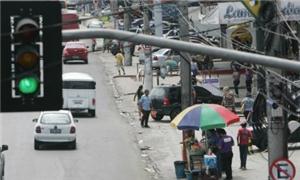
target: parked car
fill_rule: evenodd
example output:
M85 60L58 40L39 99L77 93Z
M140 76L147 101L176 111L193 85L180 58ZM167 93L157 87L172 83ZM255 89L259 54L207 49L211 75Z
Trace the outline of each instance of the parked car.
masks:
M88 51L87 47L83 42L75 41L70 41L72 42L67 42L63 50L63 63L72 62L82 62L86 64L88 63Z
M87 25L87 28L103 28L103 22L98 20L94 20L90 21Z
M153 111L151 115L154 120L161 120L165 115L170 116L171 119L174 119L179 112L181 112L181 86L177 85L162 85L153 88L150 93L150 96L152 104ZM203 87L199 86L193 86L193 91L195 92L194 103L198 104L201 103L208 103L221 104L222 100L222 96L214 94L207 89Z
M152 54L152 68L155 69L159 69L160 67L161 62L163 62L169 58L171 58L171 59L176 61L177 63L177 65L180 61L180 56L178 52L174 50L165 48L163 48L158 50L153 53Z
M76 149L76 129L75 122L79 121L74 119L70 111L62 110L58 110L60 111L47 111L41 112L38 118L37 119L33 119L33 122L36 122L34 129L34 149L36 150L40 149L40 146L47 143L63 144L68 143L68 144L72 149Z
M0 149L0 180L3 180L4 179L5 165L5 155L2 153L7 150L8 150L8 146L6 145L2 145Z

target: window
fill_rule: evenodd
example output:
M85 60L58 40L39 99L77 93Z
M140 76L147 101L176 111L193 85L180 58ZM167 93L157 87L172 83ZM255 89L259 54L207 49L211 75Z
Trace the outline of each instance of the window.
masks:
M196 93L199 98L199 96L202 97L207 97L211 96L211 93L209 91L204 88L197 86L193 87L195 88Z
M43 114L41 118L41 121L39 121L43 124L70 124L71 122L70 118L68 114L54 113L46 113L48 114Z
M95 87L96 83L91 81L63 81L63 89L95 89Z
M171 103L173 103L180 102L181 100L181 88L179 87L173 87L169 89L169 98Z
M165 95L165 89L163 88L153 88L150 94L151 98L153 98L164 97Z

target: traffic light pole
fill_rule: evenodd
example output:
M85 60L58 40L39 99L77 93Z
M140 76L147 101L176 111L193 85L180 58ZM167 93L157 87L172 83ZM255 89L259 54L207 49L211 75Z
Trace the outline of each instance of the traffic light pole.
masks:
M232 61L239 61L243 63L257 64L289 71L294 72L299 72L300 66L300 62L290 60L282 58L251 53L216 47L195 43L186 42L177 40L170 39L166 39L149 35L139 34L124 31L108 29L85 29L83 30L64 30L62 35L64 40L82 39L101 38L125 40L139 44L145 44L164 48L168 48L183 52L188 52L198 54L202 54L219 58L225 58Z

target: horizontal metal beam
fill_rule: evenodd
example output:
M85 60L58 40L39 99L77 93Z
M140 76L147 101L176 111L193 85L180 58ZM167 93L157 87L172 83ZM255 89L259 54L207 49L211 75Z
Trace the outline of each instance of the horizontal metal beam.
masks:
M271 67L289 71L298 72L300 71L300 62L292 60L257 54L238 51L235 50L216 47L209 46L201 44L186 42L178 40L166 39L165 38L148 35L140 34L117 30L107 29L90 29L86 30L67 30L63 31L63 39L68 40L83 39L98 38L117 39L123 41L128 41L133 42L137 44L145 44L160 47L174 49L178 51L189 52L195 54L202 54L214 57L222 58L231 61L237 61L249 63L262 65L267 67Z

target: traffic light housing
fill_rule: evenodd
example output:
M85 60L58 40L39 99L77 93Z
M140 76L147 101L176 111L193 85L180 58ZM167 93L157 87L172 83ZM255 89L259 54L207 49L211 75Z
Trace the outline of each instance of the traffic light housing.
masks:
M61 49L62 38L61 33L61 6L59 1L1 1L1 25L1 80L1 112L28 111L55 110L62 108L62 78Z

